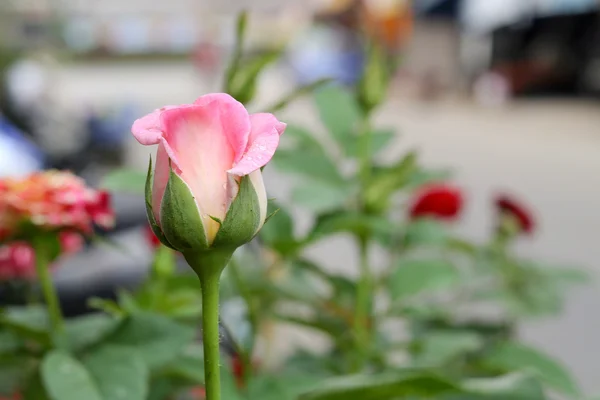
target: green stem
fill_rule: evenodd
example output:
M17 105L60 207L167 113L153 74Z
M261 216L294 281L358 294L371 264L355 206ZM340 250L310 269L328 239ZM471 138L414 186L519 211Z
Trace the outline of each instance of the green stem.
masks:
M267 107L265 112L274 113L278 112L284 108L290 103L300 97L304 95L309 94L333 80L330 78L323 78L316 81L294 89L294 90L286 95L276 103L269 107Z
M219 286L221 273L230 260L235 248L233 249L211 249L207 251L195 252L183 252L184 257L200 279L202 294L202 314L205 378L206 400L220 400L221 396L220 382L220 345L219 322Z
M369 308L373 291L372 282L372 278L369 266L368 255L369 239L366 234L358 235L360 276L358 281L357 290L356 306L354 324L354 334L359 355L353 367L354 372L360 371L363 368L368 356L369 330L368 324ZM369 120L369 114L365 111L360 122L358 135L359 147L359 176L361 185L363 189L362 193L368 187L372 168L371 147L371 132ZM359 203L362 212L367 212L368 205L359 193Z
M220 270L219 273L205 273L201 278L203 309L203 335L204 357L206 396L206 400L220 400L221 395L220 382L220 346L219 323L219 292Z
M363 367L366 360L368 345L370 338L368 322L372 291L372 281L368 258L368 239L363 237L359 238L360 266L360 275L357 288L357 294L355 315L354 324L354 335L357 342L357 346L360 351L360 356L354 368L358 372Z
M369 115L365 114L360 121L358 142L359 146L359 170L361 185L364 187L368 186L371 175L372 164L371 153L372 152L371 145L371 131L369 121Z
M64 343L64 323L58 296L49 270L50 258L47 245L43 239L34 240L35 258L35 265L37 274L46 304L49 316L53 338L60 348Z

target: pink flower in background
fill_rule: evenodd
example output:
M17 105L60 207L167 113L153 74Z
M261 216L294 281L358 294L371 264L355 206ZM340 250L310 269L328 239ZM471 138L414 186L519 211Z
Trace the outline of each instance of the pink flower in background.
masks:
M411 219L423 217L429 217L450 220L457 218L461 211L463 206L463 196L461 190L447 184L434 184L422 188L414 199L410 207L409 214Z
M275 118L272 114L262 113L249 115L244 106L227 94L219 93L201 96L192 104L164 107L134 122L131 132L142 145L158 145L152 191L152 211L159 226L161 204L170 173L170 166L188 187L198 208L208 243L212 243L220 227L218 220L224 220L231 204L236 197L241 176L248 176L258 198L260 217L259 230L266 218L267 198L260 169L271 159L279 143L279 137L287 126Z
M22 227L33 226L37 229L48 231L72 230L87 234L92 232L93 223L105 228L110 228L114 223L114 214L110 204L110 198L108 193L87 187L83 180L69 172L51 170L33 174L23 179L15 179L9 178L0 181L0 241L13 238L19 238L32 232L22 232Z
M31 245L23 241L17 241L6 245L0 246L0 281L16 279L31 279L35 277L35 252ZM59 238L61 246L61 255L68 255L78 252L83 246L83 239L79 233L64 231L59 234Z
M535 225L533 217L530 211L521 203L507 195L503 194L498 196L495 200L495 205L498 211L511 216L515 218L523 232L530 234L534 232Z

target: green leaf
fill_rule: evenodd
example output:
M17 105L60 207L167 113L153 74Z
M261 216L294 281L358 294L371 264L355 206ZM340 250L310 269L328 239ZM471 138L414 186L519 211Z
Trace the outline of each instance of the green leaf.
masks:
M457 357L462 356L480 349L484 343L482 337L476 333L467 331L432 331L423 336L420 341L420 350L415 361L420 366L427 367L440 366L453 361Z
M307 241L314 241L326 236L342 232L347 232L362 236L373 236L378 239L381 239L385 244L389 241L395 230L394 224L386 218L348 211L337 211L331 213L319 216L313 228L308 236Z
M499 345L490 352L483 362L490 367L500 369L506 371L511 371L519 369L528 369L535 373L549 387L570 396L576 397L580 397L580 391L577 384L569 373L558 361L547 355L531 347L518 343L507 342Z
M377 375L357 375L333 378L327 380L318 387L300 396L298 400L393 400L414 396L418 398L428 398L458 391L457 387L452 383L427 371L407 370Z
M452 173L448 170L432 170L420 168L413 172L406 183L406 189L415 189L427 184L431 183L436 182L446 181L451 178Z
M191 344L179 355L161 370L161 375L182 381L192 385L199 384L204 384L204 364L203 349L201 344Z
M370 137L371 141L370 148L372 155L375 155L386 148L387 148L390 143L396 136L396 132L392 129L388 129L384 130L376 130L371 132ZM348 156L354 157L358 156L359 152L359 145L358 141L350 141L348 144ZM286 133L287 135L287 128Z
M276 168L286 173L301 175L316 181L338 185L344 182L344 179L333 162L327 155L311 151L290 150L280 149L275 154L272 161Z
M328 85L317 90L314 95L315 101L321 120L332 137L344 151L345 155L349 153L349 149L357 139L356 133L356 129L361 118L361 112L353 96L348 90L336 85Z
M324 146L317 138L314 134L302 127L293 125L288 125L286 128L284 138L283 136L284 143L291 140L294 144L292 149L298 151L311 152L322 156L325 158L330 159L329 155ZM277 156L273 157L277 159Z
M588 272L575 268L562 268L551 266L536 266L538 271L543 273L547 279L556 285L562 287L568 287L572 285L586 284L590 282L591 278Z
M88 307L93 308L91 309L99 310L109 315L116 317L120 317L125 315L126 313L119 305L118 303L112 300L105 299L93 297L88 300Z
M411 151L395 164L388 167L381 167L374 169L373 176L364 192L365 201L369 209L378 212L388 210L392 196L395 192L407 185L411 176L417 169L417 152Z
M122 169L113 170L104 177L100 185L101 188L114 192L125 192L137 194L143 194L146 180L146 174L140 171L122 168Z
M121 308L125 311L130 314L136 313L136 312L140 311L140 306L138 303L138 299L131 293L128 290L119 288L117 291L117 296L118 302Z
M311 376L300 373L295 373L291 374L286 374L268 375L262 374L253 378L248 385L247 391L249 399L272 400L295 400L299 395L305 391L307 387L313 386L321 380L313 375Z
M96 383L102 396L103 400L145 400L148 392L148 386L149 372L147 367L139 353L132 347L113 345L106 345L97 349L85 358L85 365Z
M159 315L140 312L133 315L126 319L117 330L106 338L105 343L109 343L135 347L139 352L141 356L150 368L156 368L161 366L174 359L177 355L186 345L192 341L195 335L193 329L187 327L177 323L165 317Z
M296 88L292 91L283 97L283 98L273 105L265 108L270 113L275 113L285 108L292 102L298 98L304 95L309 94L320 87L331 82L333 80L330 78L323 78L302 86Z
M51 400L104 400L100 393L88 371L81 363L66 353L62 352L58 350L54 350L46 355L42 361L41 366L41 378Z
M446 400L542 400L546 399L539 380L529 374L518 372L497 377L487 378L477 378L469 379L463 382L462 387L466 394L454 397L448 397Z
M5 331L0 331L0 360L3 355L9 355L21 346L21 342L16 334L7 330Z
M287 315L283 313L277 313L273 316L278 320L322 332L332 337L334 341L348 332L348 326L344 321L327 316L319 315L312 317L304 317L292 315Z
M65 328L68 339L69 347L72 351L79 351L97 343L115 329L118 325L119 321L105 314L90 314L67 320Z
M303 206L316 213L322 213L334 210L343 207L348 200L351 193L351 187L347 185L338 186L315 181L309 184L295 188L292 193L292 200L296 203Z
M245 400L245 398L239 393L236 381L228 365L224 364L221 365L221 399L226 400Z
M20 355L15 355L11 356L7 356L0 358L0 399L2 395L11 395L21 389L25 379L29 373L32 365L31 360Z
M281 254L287 254L294 251L299 246L294 236L294 223L290 214L284 209L274 202L269 202L268 209L268 214L272 213L278 210L260 230L260 239L269 247L275 250Z
M245 60L239 65L227 83L226 92L233 96L235 99L244 104L250 103L255 95L259 74L263 71L265 67L274 62L280 57L282 50L277 49Z
M41 376L41 372L37 370L29 376L23 385L22 389L20 393L23 400L51 400L49 396L44 387Z
M182 389L178 383L179 382L174 382L170 379L160 376L156 376L151 380L149 392L147 400L170 400L169 396L171 396L176 393Z
M13 332L21 337L31 339L40 343L45 346L49 345L51 341L49 331L49 319L45 307L41 306L30 306L26 307L12 307L6 308L4 312L0 316L0 326L1 326Z
M444 260L437 260L411 260L401 261L394 271L393 271L389 280L389 290L393 300L398 300L424 293L435 291L448 288L460 283L460 275L458 270L451 264Z
M406 232L406 244L411 246L422 245L442 245L447 243L450 239L447 227L440 221L429 218L420 218L408 224Z

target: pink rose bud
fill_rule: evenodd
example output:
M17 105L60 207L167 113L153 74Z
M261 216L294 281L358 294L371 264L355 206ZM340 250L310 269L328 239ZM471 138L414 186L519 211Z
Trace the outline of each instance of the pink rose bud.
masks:
M267 197L260 169L271 159L279 143L279 137L286 127L271 114L262 113L249 115L244 106L227 94L218 93L202 96L192 104L164 107L134 122L131 132L142 145L158 145L154 170L150 162L146 187L146 201L149 220L154 233L164 244L184 253L220 247L235 248L251 240L263 225L267 215Z

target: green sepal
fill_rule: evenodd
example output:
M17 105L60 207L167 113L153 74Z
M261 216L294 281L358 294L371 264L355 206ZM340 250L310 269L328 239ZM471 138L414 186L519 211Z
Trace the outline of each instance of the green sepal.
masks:
M186 250L202 251L209 247L204 227L198 206L187 184L171 169L169 179L162 199L160 216L161 220L161 228L168 242L177 250L182 252Z
M166 246L174 250L175 249L169 242L158 225L154 216L154 211L152 208L152 183L154 179L154 175L152 167L152 156L150 156L150 160L148 162L148 173L146 176L146 184L144 192L144 195L146 199L146 215L148 215L148 222L150 223L150 227L160 242Z
M212 247L238 247L250 241L254 236L257 231L260 224L260 206L258 196L249 176L243 176L240 181L238 193L236 197L233 201L214 240Z
M282 209L278 208L266 216L264 224L265 222L265 224Z
M218 248L209 248L208 250L194 251L196 250L183 251L182 253L187 262L198 276L203 286L209 278L215 274L219 276L227 265L237 247L222 246Z

